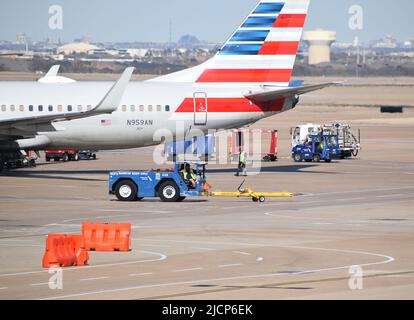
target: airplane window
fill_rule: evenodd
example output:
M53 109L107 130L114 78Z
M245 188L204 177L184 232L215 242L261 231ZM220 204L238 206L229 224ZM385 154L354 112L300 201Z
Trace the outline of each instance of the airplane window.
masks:
M170 111L170 106L168 105L165 106L165 111L168 112Z
M78 105L78 112L82 112L83 109L81 105Z
M92 106L90 105L87 106L87 111L91 111L92 110Z
M131 108L131 112L135 112L136 109L134 105L130 105L132 106L129 108Z
M21 105L19 107L20 112L24 112L24 107L25 106Z
M162 108L161 105L157 105L157 112L161 112Z
M140 111L143 112L144 112L144 106L142 105L140 105L139 108Z
M51 112L53 112L53 106L51 105L48 106L48 111Z
M34 111L34 109L33 105L29 105L29 111L32 112Z
M152 112L153 111L153 107L154 106L150 105L148 107L148 112Z
M1 109L4 113L6 110L6 106L4 105L3 106L2 104Z
M15 106L13 105L10 106L10 111L13 112L15 111Z
M38 111L41 112L43 111L43 105L39 105L38 107Z
M72 112L73 109L72 105L68 105L67 108L68 112Z
M64 106L60 105L58 107L58 112L63 112L63 107Z
M125 105L122 106L122 111L125 112L127 111L127 106Z

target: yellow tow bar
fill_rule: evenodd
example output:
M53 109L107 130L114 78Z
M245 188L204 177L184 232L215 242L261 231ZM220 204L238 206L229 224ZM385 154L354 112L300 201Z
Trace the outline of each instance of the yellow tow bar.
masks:
M294 194L289 192L277 192L273 193L267 192L256 192L249 188L242 189L243 184L244 185L245 181L243 181L243 182L239 187L237 192L210 192L209 196L220 197L227 197L248 198L252 198L253 203L254 202L260 202L262 203L266 201L266 197L273 198L290 198L294 196Z

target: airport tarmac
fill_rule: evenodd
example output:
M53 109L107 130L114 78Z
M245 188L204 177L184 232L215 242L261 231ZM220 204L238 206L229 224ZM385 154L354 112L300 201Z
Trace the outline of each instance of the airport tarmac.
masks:
M414 162L414 109L407 109L403 115L383 115L375 108L325 107L300 105L296 110L259 122L255 127L279 129L280 161L263 165L261 173L249 176L245 184L259 191L290 191L298 194L292 199L269 199L262 205L247 199L191 199L179 204L165 204L156 200L128 203L120 203L107 193L108 170L156 168L152 161L153 148L98 153L100 160L46 164L42 158L37 168L10 171L0 178L0 299L414 299ZM83 221L130 222L133 228L132 243L133 251L128 253L90 253L89 266L63 270L63 290L51 290L48 285L51 274L41 268L46 235L50 233L79 233ZM363 150L356 159L336 161L330 164L296 163L289 159L289 128L299 123L332 121L346 121L361 129ZM210 165L208 177L214 190L233 191L243 179L234 176L234 167ZM350 273L350 266L359 266L363 272L363 287L357 290L351 285L356 283Z

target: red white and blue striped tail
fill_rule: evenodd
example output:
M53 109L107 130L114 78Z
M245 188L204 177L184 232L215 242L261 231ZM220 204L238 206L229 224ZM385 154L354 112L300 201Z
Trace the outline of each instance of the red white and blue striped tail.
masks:
M231 83L254 85L288 86L290 81L303 29L308 11L310 0L261 0L251 13L215 56L205 63L197 67L165 77L165 80L204 83Z

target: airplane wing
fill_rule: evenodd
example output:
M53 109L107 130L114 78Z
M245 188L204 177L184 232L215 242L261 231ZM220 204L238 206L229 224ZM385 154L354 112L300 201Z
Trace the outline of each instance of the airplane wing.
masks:
M24 117L10 119L0 120L0 129L6 128L14 126L27 125L45 124L53 122L73 120L76 119L85 118L102 114L109 114L115 111L120 104L122 97L131 78L134 68L131 67L126 69L119 79L111 88L96 107L89 111L81 112L63 113L59 114Z
M332 83L327 83L311 85L305 85L297 87L280 88L276 89L273 87L265 86L263 91L257 92L250 92L244 96L253 101L263 102L270 101L280 98L285 97L300 95L325 88L331 86L340 84L336 82L330 82Z

